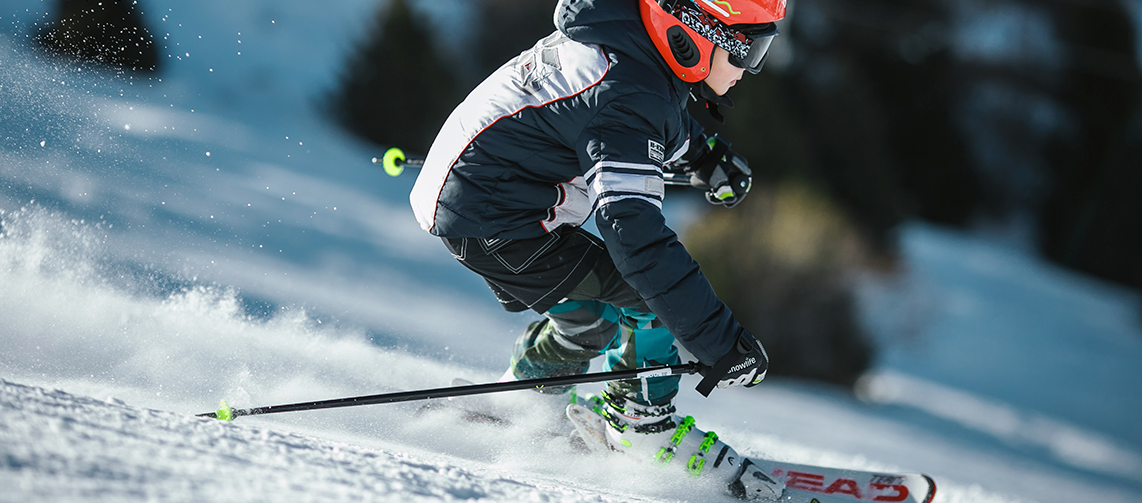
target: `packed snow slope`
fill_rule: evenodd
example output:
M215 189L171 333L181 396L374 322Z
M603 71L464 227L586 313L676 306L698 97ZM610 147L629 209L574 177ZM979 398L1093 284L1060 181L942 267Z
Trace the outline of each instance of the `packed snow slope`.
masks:
M462 269L436 241L418 228L406 202L412 177L388 178L368 162L378 152L344 134L317 111L354 39L363 32L377 7L372 1L148 1L146 17L168 57L162 75L130 78L84 70L35 55L24 37L55 2L0 1L0 269L0 488L0 501L298 500L719 501L717 490L690 479L623 459L574 455L552 431L566 429L554 405L527 391L488 398L514 418L511 427L467 423L449 409L421 410L421 404L398 404L241 418L229 424L192 416L215 408L219 399L244 407L443 386L456 376L487 382L499 375L514 335L535 315L503 313L480 279ZM860 399L833 389L775 378L755 389L717 391L707 400L690 391L696 381L685 378L679 407L746 454L834 466L925 472L938 481L937 502L1142 502L1142 393L1142 327L1139 295L1052 267L1024 251L948 230L913 224L902 231L907 275L866 279L862 292L864 318L884 350L874 372L862 381ZM691 203L671 200L668 219L683 226ZM424 13L463 12L466 2L423 4Z

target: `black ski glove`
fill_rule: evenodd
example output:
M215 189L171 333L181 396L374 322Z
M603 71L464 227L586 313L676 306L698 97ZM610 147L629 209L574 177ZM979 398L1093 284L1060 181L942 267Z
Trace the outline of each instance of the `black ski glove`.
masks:
M702 366L699 373L704 377L696 389L704 396L708 396L715 386L719 388L725 388L735 385L743 385L748 388L759 384L765 377L768 366L767 354L759 341L747 331L743 329L743 333L739 337L733 348L712 367Z
M703 141L697 152L689 162L686 171L692 175L692 184L707 189L706 198L712 204L733 207L740 203L748 193L752 184L752 173L745 158L730 149L730 143L716 135Z

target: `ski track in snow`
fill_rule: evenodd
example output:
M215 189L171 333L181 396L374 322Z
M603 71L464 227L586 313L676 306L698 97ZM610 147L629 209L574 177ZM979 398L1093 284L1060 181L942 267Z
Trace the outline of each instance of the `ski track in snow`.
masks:
M247 427L160 411L131 408L116 400L102 401L0 381L0 449L5 460L0 482L9 491L20 491L20 500L49 501L359 501L448 501L452 500L601 502L606 501L641 501L631 496L607 494L540 479L507 478L492 468L465 468L442 460L427 461L409 455L254 427Z
M37 0L12 0L0 16L0 75L0 484L0 501L131 501L224 499L234 501L731 501L685 476L619 458L569 455L562 439L543 433L565 427L555 406L532 393L509 393L485 399L514 415L510 428L467 423L446 409L421 412L416 403L241 418L232 424L192 417L223 398L245 407L442 386L457 375L481 382L496 379L511 341L530 316L503 314L480 280L460 267L435 239L419 230L406 203L412 177L390 179L367 163L376 152L345 135L312 110L313 98L330 88L337 65L376 7L374 1L313 2L147 2L169 60L160 80L114 78L44 60L25 50L20 41L48 6ZM927 472L938 482L937 502L1142 502L1142 394L1142 334L1138 295L1065 272L1021 252L929 226L911 225L901 231L910 273L900 280L868 280L862 295L868 325L886 349L878 368L863 381L860 400L828 388L774 379L757 389L719 391L702 400L686 377L679 408L746 454L839 467Z

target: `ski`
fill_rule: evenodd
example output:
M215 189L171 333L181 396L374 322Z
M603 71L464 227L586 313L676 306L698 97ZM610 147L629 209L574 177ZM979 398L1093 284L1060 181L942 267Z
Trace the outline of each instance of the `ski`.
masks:
M738 460L736 453L722 458L711 456L710 465L723 463L737 469L727 488L727 493L743 500L788 503L854 503L859 502L932 503L937 487L932 477L919 473L892 473L801 464L758 457L741 456ZM537 434L547 438L567 436L575 454L611 455L613 450L609 445L606 436L607 421L599 413L591 396L575 398L566 408L566 416L574 427L573 433L544 430ZM420 413L445 409L456 410L464 421L508 428L513 424L506 409L482 400L442 400L428 403L419 409ZM784 486L779 497L775 498L766 488L775 484ZM458 378L453 380L452 386L458 387L471 385L470 381Z
M865 501L919 503L932 503L936 490L935 482L927 475L915 473L886 473L798 464L757 458L746 458L744 462L751 463L773 478L785 484L785 491L779 501L793 503L848 503Z
M738 468L728 483L727 492L740 499L752 501L772 501L784 503L848 503L868 501L878 502L931 503L935 495L936 485L931 478L923 474L877 472L800 464L755 457L737 457L736 451L726 448L719 455L697 453L685 467L692 471L696 460L704 460L698 469L707 462L714 468L723 465ZM593 408L571 403L567 409L567 414L580 437L591 451L599 454L614 450L606 436L607 421ZM685 459L688 453L680 452L680 459ZM780 495L774 495L775 487L780 488Z

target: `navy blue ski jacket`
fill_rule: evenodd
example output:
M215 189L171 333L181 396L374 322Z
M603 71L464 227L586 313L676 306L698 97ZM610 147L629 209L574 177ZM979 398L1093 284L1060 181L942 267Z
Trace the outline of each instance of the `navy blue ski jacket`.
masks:
M416 218L425 230L436 236L517 239L539 237L561 225L579 226L594 212L598 229L618 270L683 346L708 366L727 354L743 330L717 296L695 262L665 223L661 210L664 193L663 165L681 158L701 131L685 109L691 86L675 76L655 48L642 23L635 0L576 0L561 2L555 14L556 31L494 72L453 111L435 140L410 197Z

